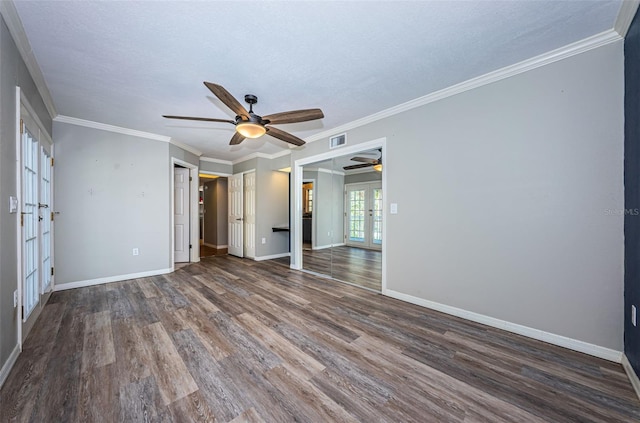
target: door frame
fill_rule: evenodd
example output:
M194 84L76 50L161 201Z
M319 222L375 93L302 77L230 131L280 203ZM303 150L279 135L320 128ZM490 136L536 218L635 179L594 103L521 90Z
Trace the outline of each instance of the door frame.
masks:
M221 178L227 178L231 176L232 176L232 174L217 172L209 171L199 170L199 174L212 175L217 176ZM200 218L199 213L199 209L198 212L198 223ZM228 238L226 242L227 248L228 246ZM225 219L229 219L228 218L225 214ZM200 185L200 181L198 184L198 189ZM204 181L208 180L203 178ZM204 226L204 221L203 223L203 228ZM227 213L228 215L228 210Z
M315 213L316 212L312 211L311 224L311 250L315 249L315 242L317 237L316 234L316 220ZM304 178L301 184L301 188L304 183L313 183L313 188L314 204L313 208L315 211L316 201L317 187L315 178ZM301 236L303 235L301 232Z
M382 148L382 162L387 164L386 155L386 137L382 137L374 140L342 147L323 153L295 160L292 167L292 186L291 193L293 197L291 214L292 218L290 231L292 249L290 269L302 270L302 194L303 166L316 162L322 161L346 155L354 154L366 150ZM387 238L386 233L386 223L388 196L385 196L383 200L383 217L382 264L381 293L385 294L387 289L386 280L386 242ZM387 172L383 167L382 176L382 185L383 193L387 193Z
M17 345L22 352L23 340L23 330L27 322L23 320L22 312L23 302L23 244L22 227L20 223L20 217L22 213L22 173L23 169L22 152L22 137L21 130L22 108L24 108L34 122L39 132L38 141L38 166L40 166L40 153L43 143L47 143L50 148L51 159L55 156L55 151L52 136L48 132L26 96L19 86L16 86L15 97L15 135L16 157L16 197L17 201L16 222L17 269L16 270L17 278L16 282L17 304L14 309L16 314L16 323ZM39 309L34 309L29 318L34 324L51 294L55 289L55 275L52 275L50 290L43 294L40 277L38 282L39 302ZM55 265L55 224L51 224L51 249L50 256L52 269ZM56 179L52 170L50 185L51 196L49 208L49 212L54 212L55 208L54 184ZM38 225L38 260L40 261L40 229ZM38 188L40 185L40 173L38 173ZM27 332L32 328L26 327Z
M174 228L175 220L174 216L175 210L175 192L174 169L176 164L189 169L190 183L189 185L190 199L189 205L190 209L189 215L190 235L191 247L189 253L189 262L200 262L200 248L199 241L194 243L194 239L199 240L199 209L198 205L199 197L198 189L199 185L199 177L198 166L171 156L170 165L170 252L171 264L170 268L172 272L175 270L175 239Z

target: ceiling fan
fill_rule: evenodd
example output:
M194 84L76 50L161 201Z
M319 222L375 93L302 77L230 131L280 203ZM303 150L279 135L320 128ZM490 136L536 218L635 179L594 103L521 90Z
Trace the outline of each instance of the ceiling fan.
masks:
M224 88L220 85L204 81L204 85L219 99L236 114L235 120L185 116L163 115L163 118L187 120L232 123L236 127L236 132L231 139L229 145L238 145L246 138L258 138L267 134L286 142L298 146L304 145L305 141L283 130L267 125L296 123L320 119L325 117L321 109L307 109L284 112L263 116L258 115L253 112L253 106L258 100L257 96L250 94L245 95L244 99L250 106L249 111Z
M379 158L375 159L370 157L363 157L357 156L350 159L352 161L360 162L360 164L351 165L343 167L344 170L351 170L370 167L373 167L374 170L380 172L382 171L382 150L378 149L380 154Z

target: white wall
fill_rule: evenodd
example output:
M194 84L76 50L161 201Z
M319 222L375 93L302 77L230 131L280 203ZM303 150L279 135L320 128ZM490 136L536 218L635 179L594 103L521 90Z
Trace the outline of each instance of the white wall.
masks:
M170 177L169 144L106 131L54 122L54 134L56 153L56 164L54 168L56 209L61 213L56 219L55 251L56 255L56 285L161 270L170 268ZM132 248L139 248L139 256L132 256Z
M623 325L623 218L619 211L623 209L623 51L620 41L348 131L349 145L387 137L385 171L387 175L386 204L398 203L398 215L386 214L387 289L408 295L622 352ZM326 138L292 151L292 161L328 151Z

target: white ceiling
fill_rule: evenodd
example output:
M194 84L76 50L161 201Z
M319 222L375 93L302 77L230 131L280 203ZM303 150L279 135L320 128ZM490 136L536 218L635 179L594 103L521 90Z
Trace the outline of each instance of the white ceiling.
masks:
M59 114L166 136L202 151L206 157L233 160L257 151L269 154L280 152L287 144L267 136L232 147L227 144L235 129L231 124L172 121L161 118L162 113L232 119L234 115L201 84L204 80L221 84L240 101L247 92L260 97L254 111L262 115L294 109L322 107L326 118L319 121L278 126L302 138L318 133L613 28L621 1L478 1L363 2L311 1L298 2L144 1L15 1L16 8Z

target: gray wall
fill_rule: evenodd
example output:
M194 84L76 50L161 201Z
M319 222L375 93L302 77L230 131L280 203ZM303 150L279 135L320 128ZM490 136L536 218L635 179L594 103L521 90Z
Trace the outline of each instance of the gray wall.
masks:
M13 293L17 288L17 246L16 229L18 222L18 214L9 214L7 205L9 196L17 196L16 183L16 133L15 129L16 113L16 86L19 86L48 132L52 133L51 127L52 123L45 106L5 24L4 19L0 19L0 197L3 205L0 210L0 369L4 366L11 353L17 345L17 310L13 306Z
M358 183L377 181L382 181L382 172L372 171L374 172L359 173L347 175L344 177L345 184Z
M386 204L398 203L398 215L386 215L387 288L404 294L617 350L623 351L623 231L623 197L623 53L620 41L348 131L349 145L387 137L385 171L387 175ZM292 161L328 151L326 138L292 151Z
M201 171L217 173L228 175L233 174L233 166L230 164L224 164L206 161L204 160L199 160L199 170Z
M141 138L56 122L53 127L56 150L56 165L54 169L56 207L60 214L56 221L55 251L56 255L56 284L88 280L170 268L170 179L169 144ZM132 256L132 248L139 248L139 256Z
M305 170L303 173L304 180L315 180L313 195L314 195L313 217L315 225L312 237L312 248L322 248L337 244L343 243L344 227L344 197L343 193L344 185L344 176L337 174L332 175L328 169L323 169L323 171L313 170ZM309 169L315 169L312 163Z
M288 223L289 215L289 189L288 174L273 170L273 161L265 158L254 158L233 165L233 174L256 170L256 258L286 253L289 251L289 238L287 232L273 232L271 227ZM261 243L261 238L265 238L266 244Z
M170 157L174 157L175 158L186 162L196 166L199 166L200 161L198 156L190 152L183 149L172 144L169 144L169 153Z
M271 160L258 157L257 161L256 186L256 205L257 209L256 224L256 258L287 253L289 250L289 232L273 232L272 227L289 223L289 179L287 173L271 170ZM260 243L262 238L266 240L265 244Z

